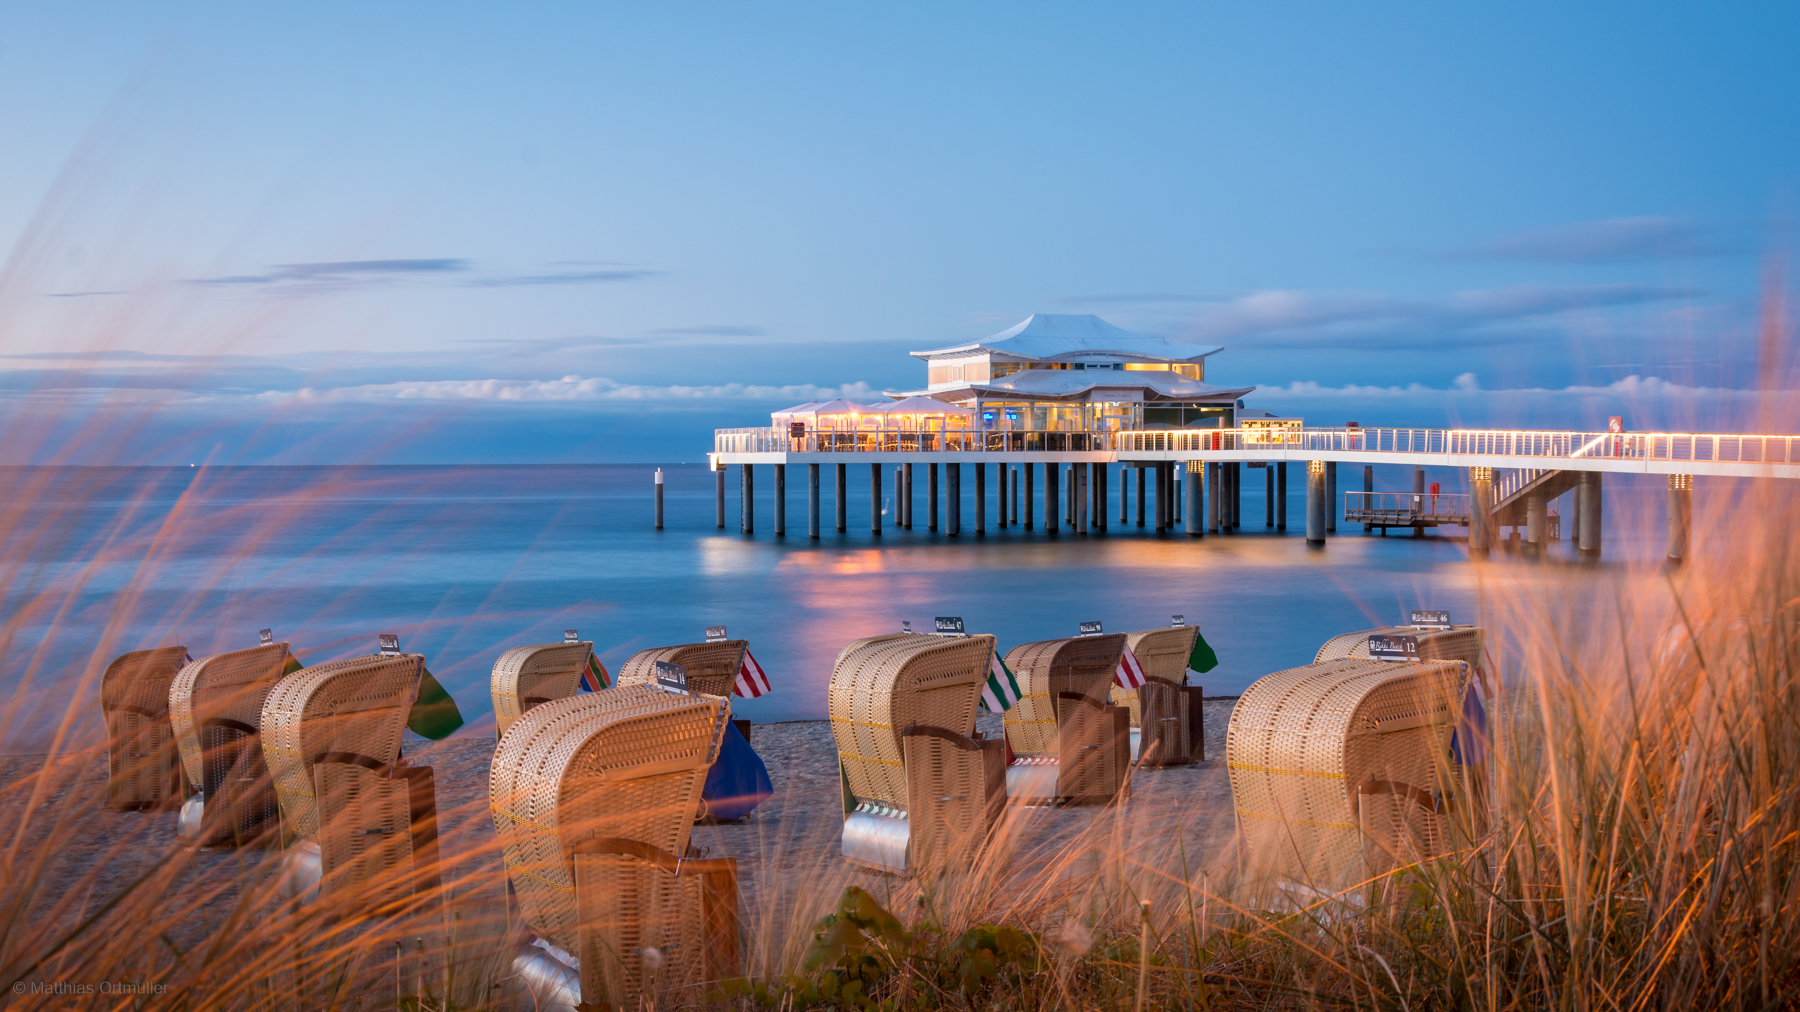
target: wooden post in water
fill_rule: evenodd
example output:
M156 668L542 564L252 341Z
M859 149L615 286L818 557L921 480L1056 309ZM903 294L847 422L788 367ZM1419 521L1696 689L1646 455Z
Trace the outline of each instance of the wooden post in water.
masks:
M1276 463L1276 531L1285 533L1287 510L1287 461L1281 461Z
M1337 521L1340 509L1340 502L1337 492L1337 462L1329 460L1326 464L1327 498L1327 533L1335 533L1337 529Z
M1018 467L1012 467L1011 472L1010 484L1011 490L1011 513L1012 521L1016 526L1020 520L1020 491L1019 487L1020 473Z
M928 474L928 531L933 532L939 530L939 472L937 463L927 464Z
M725 529L725 470L723 465L719 465L715 471L716 487L716 526L720 529Z
M1602 552L1601 524L1603 515L1602 494L1602 473L1597 471L1584 471L1581 475L1578 490L1579 537L1578 550L1581 557L1592 560L1600 558Z
M754 474L753 465L744 464L740 466L741 482L741 529L744 534L754 534Z
M817 462L807 464L808 472L808 537L817 540L820 536L820 466Z
M873 536L880 536L882 532L882 480L881 465L873 462L870 466L871 480L871 532Z
M841 534L847 531L847 464L838 462L835 466L836 487L835 508L835 530Z
M1424 467L1420 466L1415 468L1412 506L1415 513L1423 508L1426 484ZM1415 538L1422 537L1424 528L1420 526L1415 526L1412 533Z
M1321 547L1325 544L1326 534L1325 522L1326 512L1326 477L1324 460L1307 461L1307 492L1306 499L1307 511L1306 538L1309 546Z
M1072 466L1072 484L1071 491L1073 504L1076 533L1085 534L1089 533L1089 482L1088 478L1089 464L1079 463Z
M946 475L946 532L948 536L960 536L960 511L961 501L960 478L960 463L946 463L945 467Z
M1008 525L1007 500L1008 474L1008 466L1004 463L996 464L996 511L997 527L1004 530Z
M664 476L661 468L657 468L655 474L655 529L660 530L664 528Z
M979 537L986 534L986 474L987 464L977 462L974 466L974 478L975 532Z
M1365 465L1363 471L1363 492L1373 494L1373 465ZM1365 535L1373 529L1373 525L1364 522L1363 529ZM1369 508L1372 496L1365 498L1365 509Z
M1031 531L1034 526L1035 504L1035 464L1029 462L1023 465L1024 489L1023 499L1024 513L1024 528Z
M1107 509L1109 496L1108 489L1109 471L1105 463L1095 463L1090 466L1094 482L1092 513L1093 526L1099 530L1105 530L1108 525Z
M1121 527L1128 525L1130 519L1129 514L1129 481L1130 469L1122 464L1120 472L1119 496L1120 510L1119 519Z
M1057 532L1060 526L1060 517L1061 495L1059 486L1060 472L1060 464L1046 462L1045 470L1044 513L1044 529L1051 533Z
M1275 525L1275 501L1274 464L1266 461L1263 468L1265 476L1265 528L1272 529Z
M1146 469L1140 464L1136 469L1136 483L1137 501L1136 524L1140 528L1145 526L1146 516Z
M1205 526L1208 533L1217 534L1221 532L1221 513L1223 497L1221 493L1221 465L1217 462L1208 462L1204 464L1205 500Z
M913 530L915 497L914 492L914 466L911 462L903 466L904 476L904 513L905 529Z
M1183 505L1181 494L1183 467L1179 462L1172 462L1167 465L1169 469L1170 481L1169 490L1170 494L1171 530L1181 522Z
M785 464L775 464L774 469L774 536L779 537L785 537Z
M1689 553L1692 505L1692 475L1671 473L1668 477L1668 534L1667 561L1672 565L1682 565Z

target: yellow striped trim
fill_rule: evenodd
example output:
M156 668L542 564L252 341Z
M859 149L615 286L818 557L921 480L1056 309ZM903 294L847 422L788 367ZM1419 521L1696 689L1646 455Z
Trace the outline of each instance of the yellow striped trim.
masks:
M843 724L889 730L894 730L892 725L870 722L857 721L844 718L836 718L834 717L829 720L835 724Z
M1360 829L1359 825L1348 823L1322 822L1280 816L1251 811L1247 809L1237 808L1237 813L1242 816L1273 821L1278 821L1301 826L1346 830L1356 830Z
M900 761L889 760L867 757L849 753L839 752L840 758L856 760L864 762L875 763L894 766L903 766L904 764Z
M1247 763L1228 761L1228 769L1261 772L1276 775L1288 775L1340 780L1346 779L1345 774L1320 771L1282 769Z
M508 860L504 862L509 870L540 884L559 891L570 893L576 892L573 887L550 881L528 869L526 866Z
M278 793L311 798L316 798L316 794L312 792L291 789L282 787L278 784L274 786Z
M530 827L548 833L557 833L556 829L518 816L496 805L490 805L490 810L495 814L499 815L516 824Z
M1055 717L1033 720L1015 720L1003 719L1003 724L1018 725L1037 724L1056 723Z

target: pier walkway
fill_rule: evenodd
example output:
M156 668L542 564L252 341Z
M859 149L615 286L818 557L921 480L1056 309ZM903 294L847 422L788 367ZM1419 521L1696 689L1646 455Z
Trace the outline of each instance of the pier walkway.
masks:
M724 469L738 464L743 485L742 528L753 533L754 467L771 464L775 472L775 534L785 535L786 467L807 465L808 535L819 536L820 466L835 469L837 530L844 531L848 464L870 465L872 533L881 532L883 471L893 467L894 527L912 528L914 467L927 470L928 530L939 530L939 466L945 470L945 533L961 534L961 469L973 464L975 533L987 529L989 463L994 465L997 524L1059 529L1065 522L1081 534L1107 528L1109 466L1136 470L1138 526L1145 526L1146 501L1152 497L1157 532L1181 526L1190 537L1238 529L1242 467L1264 468L1269 504L1268 527L1286 529L1287 464L1305 464L1307 542L1322 546L1338 518L1337 464L1365 464L1364 490L1343 496L1344 519L1374 528L1467 525L1472 552L1487 552L1499 527L1525 528L1527 545L1540 548L1558 533L1562 519L1548 505L1563 494L1576 494L1570 535L1584 555L1600 554L1602 479L1607 472L1668 475L1669 559L1679 561L1687 555L1693 477L1800 479L1800 435L1451 429L1258 427L1087 432L939 426L912 428L796 425L717 431L709 462L718 475L718 526L724 527ZM1374 464L1415 466L1413 493L1374 493L1370 476ZM1424 467L1467 467L1470 493L1440 494L1424 485ZM1129 484L1121 471L1118 501L1121 526L1129 515ZM1043 469L1042 513L1037 514L1036 472ZM1198 479L1177 480L1182 470Z

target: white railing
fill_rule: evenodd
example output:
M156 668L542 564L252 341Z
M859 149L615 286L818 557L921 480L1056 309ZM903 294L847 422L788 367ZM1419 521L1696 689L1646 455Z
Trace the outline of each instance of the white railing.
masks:
M1502 476L1494 487L1493 502L1497 504L1505 502L1539 477L1548 473L1550 469L1515 469Z
M1362 452L1540 458L1548 464L1555 459L1607 459L1682 462L1800 463L1800 436L1670 433L1608 433L1513 430L1463 430L1384 428L1326 429L1276 429L1270 428L1132 431L1108 433L1026 430L765 427L715 430L715 453L816 452L1035 452L1193 453L1200 460L1210 451L1280 450L1285 453Z
M1471 495L1458 493L1370 492L1345 492L1344 516L1345 522L1363 522L1405 524L1421 521L1466 524L1471 511Z

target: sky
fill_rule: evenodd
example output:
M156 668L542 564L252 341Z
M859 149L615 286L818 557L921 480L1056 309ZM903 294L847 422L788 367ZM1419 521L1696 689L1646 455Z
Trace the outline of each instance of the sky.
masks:
M27 4L0 1L0 426L0 463L436 463L700 460L714 428L766 424L769 410L800 401L922 386L925 366L906 352L981 339L1037 312L1090 313L1143 333L1225 346L1208 364L1210 381L1259 387L1247 403L1318 423L1533 426L1728 429L1753 424L1754 389L1792 386L1785 366L1765 372L1758 320L1787 283L1800 144L1792 98L1800 92L1800 9L1790 5L1514 4L1490 10L1422 4L934 5L353 5Z

